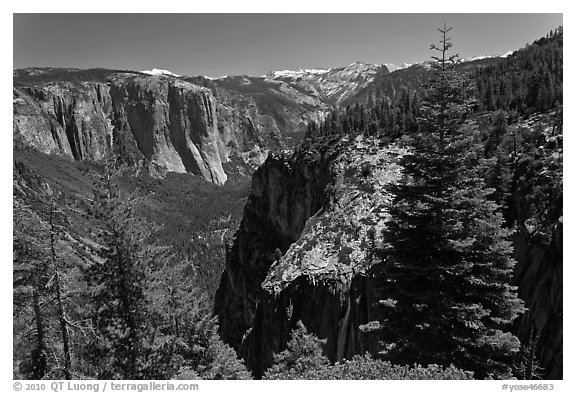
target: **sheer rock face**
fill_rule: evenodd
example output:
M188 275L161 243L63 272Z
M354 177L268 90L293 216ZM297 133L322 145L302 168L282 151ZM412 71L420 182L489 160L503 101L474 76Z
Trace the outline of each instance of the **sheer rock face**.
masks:
M104 84L86 84L83 89L76 89L71 86L65 85L61 86L49 85L42 88L27 88L13 89L13 126L14 138L34 147L42 152L59 154L78 160L99 160L105 157L109 150L109 143L107 139L111 138L112 126L108 115L111 111L111 102L110 97L107 93L108 87Z
M528 309L515 324L515 332L525 344L534 339L535 351L535 357L541 370L534 370L546 379L563 379L563 224L561 218L552 226L549 237L529 234L527 230L521 230L514 236L515 256L518 262L515 268L514 282L519 288L519 296L525 301L525 305Z
M170 171L199 174L208 180L221 185L228 179L222 164L229 162L232 156L237 156L247 165L255 167L263 162L269 150L280 148L282 144L278 129L273 122L262 120L257 112L249 114L246 108L230 106L218 101L210 89L174 78L128 74L114 74L108 83L88 83L76 84L64 83L49 84L36 88L14 88L14 134L15 138L43 152L60 154L76 160L101 160L112 154L117 154L123 162L134 165L145 164L160 174Z
M370 269L373 264L371 251L375 243L381 242L381 230L388 217L387 208L392 200L385 186L398 180L401 174L396 158L404 152L396 148L383 149L362 138L350 141L328 141L323 145L306 148L292 155L274 155L254 174L251 193L245 208L244 217L230 253L217 295L216 306L222 338L236 348L258 377L271 364L274 353L283 349L297 321L302 320L309 330L326 339L325 352L333 362L363 352L372 344L359 331L359 326L370 321L373 298Z

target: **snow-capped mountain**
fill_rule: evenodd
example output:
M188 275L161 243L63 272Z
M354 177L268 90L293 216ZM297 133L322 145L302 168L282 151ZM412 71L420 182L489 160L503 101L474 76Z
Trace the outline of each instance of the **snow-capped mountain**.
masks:
M316 68L272 71L260 76L252 76L242 75L213 79L211 83L219 90L220 97L225 99L227 103L233 104L249 99L247 106L253 105L258 108L260 114L266 115L275 122L282 133L288 135L304 130L307 124L312 120L317 122L323 119L330 110L335 106L343 105L346 100L363 90L368 89L376 76L389 73L387 69L380 65L360 63L354 63L344 67L328 68Z
M329 72L332 68L327 69L306 69L290 70L286 70L272 71L265 75L262 75L262 77L267 78L277 79L284 78L289 78L296 79L313 75L323 75Z
M301 130L312 120L317 121L323 119L328 112L336 106L345 107L356 102L366 102L368 98L380 95L392 97L400 91L398 87L418 84L420 77L425 75L431 68L431 60L418 61L400 66L388 63L380 65L356 62L344 67L323 68L317 67L276 70L260 76L239 75L204 79L220 92L220 96L226 98L226 103L232 105L242 102L246 108L256 107L261 114L268 116L276 123L281 133L288 135ZM462 62L462 68L482 66L481 63L499 60L500 56L469 58Z
M151 70L144 70L140 72L151 75L167 75L176 77L180 77L180 75L174 73L168 70L158 69L154 68Z
M264 80L270 83L284 82L318 97L323 101L332 104L339 103L357 90L367 86L373 81L376 74L383 69L382 65L368 64L357 62L344 67L332 68L327 69L319 68L291 70L272 71L263 76Z

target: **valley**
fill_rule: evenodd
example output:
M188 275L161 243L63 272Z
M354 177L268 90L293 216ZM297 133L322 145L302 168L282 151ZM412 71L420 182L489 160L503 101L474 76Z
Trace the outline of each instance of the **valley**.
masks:
M293 379L297 370L311 379L465 379L476 378L563 379L563 145L562 78L563 34L561 28L505 57L480 58L438 70L438 61L401 68L357 62L344 67L274 71L261 76L181 76L163 70L142 71L96 69L30 68L13 71L13 159L14 379ZM458 95L434 97L438 74L459 86ZM427 328L433 337L455 337L436 346L419 341ZM440 269L428 269L417 262L435 258L437 249ZM459 316L447 322L434 314L444 307ZM446 135L437 130L438 118L449 119ZM442 283L450 279L463 291L454 293ZM427 220L440 223L431 230Z

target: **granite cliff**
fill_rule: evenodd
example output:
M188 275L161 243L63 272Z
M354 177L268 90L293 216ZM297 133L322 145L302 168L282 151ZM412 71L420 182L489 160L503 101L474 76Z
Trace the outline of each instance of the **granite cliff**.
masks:
M385 186L399 179L401 173L396 161L402 150L396 147L385 148L361 137L352 139L333 137L316 146L306 146L291 155L272 155L254 174L250 196L245 207L244 216L229 256L216 299L216 310L220 318L222 338L236 348L256 375L260 375L271 363L273 354L284 348L291 330L300 319L310 331L326 339L325 352L333 362L368 350L371 342L359 333L359 326L370 321L373 292L370 286L370 269L374 263L371 252L375 243L381 242L381 229L388 218L387 209L392 199Z
M171 171L197 174L216 184L223 184L228 178L223 166L236 156L244 166L255 167L263 162L269 150L274 150L283 146L278 130L274 123L266 120L255 110L240 106L233 106L219 101L210 89L170 76L152 76L135 73L110 72L105 81L55 81L29 86L16 84L13 90L14 114L14 139L46 153L55 153L76 160L100 161L113 154L122 162L132 165L144 165L159 175Z

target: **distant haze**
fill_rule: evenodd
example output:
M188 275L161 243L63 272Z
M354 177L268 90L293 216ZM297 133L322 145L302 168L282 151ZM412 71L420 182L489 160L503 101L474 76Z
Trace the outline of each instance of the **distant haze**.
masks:
M430 56L429 45L439 39L436 29L445 22L454 28L452 32L454 48L463 58L484 55L499 55L522 47L543 36L563 23L562 14L14 14L14 68L45 67L105 68L138 70L165 69L181 75L204 75L214 77L225 75L261 75L272 70L307 68L324 68L344 66L357 61L376 64L389 63L400 65L404 63L425 60Z

